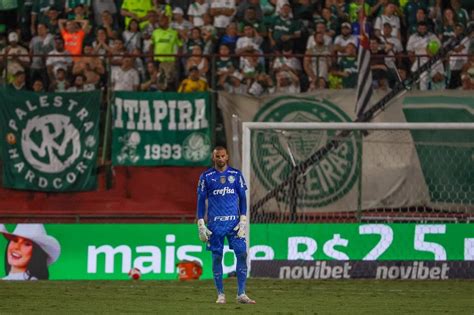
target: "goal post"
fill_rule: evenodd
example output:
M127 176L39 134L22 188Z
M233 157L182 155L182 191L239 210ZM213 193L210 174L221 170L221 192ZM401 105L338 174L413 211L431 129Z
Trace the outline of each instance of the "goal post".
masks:
M243 122L242 127L242 170L248 186L247 200L249 211L249 221L265 223L306 222L355 222L375 220L392 222L412 220L465 220L474 216L474 123L335 123L301 122Z

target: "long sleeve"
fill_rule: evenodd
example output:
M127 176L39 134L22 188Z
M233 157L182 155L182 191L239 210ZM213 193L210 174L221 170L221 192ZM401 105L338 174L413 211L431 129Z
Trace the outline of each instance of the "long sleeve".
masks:
M240 175L239 178L239 183L237 191L238 191L239 199L239 215L246 215L247 213L247 204L246 193L247 187L245 183L245 181L242 175Z
M204 177L202 175L199 180L199 183L197 191L197 219L203 219L205 215L206 207L207 190Z

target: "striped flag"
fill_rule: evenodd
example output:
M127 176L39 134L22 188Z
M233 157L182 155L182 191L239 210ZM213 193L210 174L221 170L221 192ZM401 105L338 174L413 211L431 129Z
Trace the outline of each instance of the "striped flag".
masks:
M364 9L364 1L360 13L359 25L360 29L360 39L358 53L358 70L357 93L357 99L355 111L358 117L363 114L366 108L370 101L372 94L372 74L370 66L371 53L370 51L369 38L366 32L366 21Z

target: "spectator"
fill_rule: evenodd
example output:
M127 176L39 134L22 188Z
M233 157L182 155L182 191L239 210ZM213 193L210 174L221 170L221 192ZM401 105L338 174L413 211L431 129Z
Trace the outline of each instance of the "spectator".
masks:
M23 69L17 68L13 74L12 72L13 78L13 79L8 85L9 88L16 91L25 91L26 89L26 75Z
M238 39L238 35L237 28L236 24L233 22L227 26L225 33L220 37L220 43L218 44L224 44L228 45L231 49L233 51L235 51L236 43Z
M60 0L37 0L33 1L33 5L31 13L31 23L30 28L32 36L36 34L36 23L47 23L47 18L48 12L50 8L56 8L62 12L64 10L60 9L64 3Z
M263 73L258 73L254 81L249 83L251 84L250 85L248 89L248 94L259 97L268 94L273 94L275 91L275 84L272 78L267 74L262 72Z
M373 5L370 8L370 14L369 16L374 18L374 20L379 17L382 16L389 2L389 0L377 0L377 2Z
M132 18L138 21L140 26L140 29L144 29L148 23L147 15L149 11L154 10L154 7L151 0L144 0L140 1L132 0L124 0L122 4L120 13L125 19L125 26L127 29L130 22Z
M50 33L54 35L60 35L59 24L59 16L61 12L61 10L60 9L53 6L47 12L45 22L44 24L46 25Z
M449 70L450 75L448 89L456 89L462 85L461 76L461 72L464 66L468 60L468 51L470 44L470 40L469 36L465 36L461 41L459 45L455 47L450 55L449 60ZM455 28L455 37L460 38L463 36L464 31L464 27L462 23L458 23Z
M208 13L207 13L203 15L203 23L205 23L201 26L202 34L203 32L203 37L205 37L205 32L209 33L212 37L212 41L213 40L217 39L217 30L215 26L214 25L214 20L212 16Z
M304 68L305 72L309 79L310 85L310 89L314 89L319 83L320 78L324 79L324 81L328 81L328 71L330 67L331 63L330 54L331 56L331 51L330 47L325 44L324 37L324 33L319 32L310 37L313 39L313 44L309 46L305 53L304 64Z
M311 28L311 24L313 21L313 17L314 19L313 13L317 13L318 11L314 2L310 0L299 0L297 4L294 7L294 16L295 20L303 21L302 22L307 29ZM318 17L319 19L319 15L317 15Z
M73 80L73 86L69 87L67 90L67 92L80 92L91 91L95 89L94 85L85 83L86 79L83 74L78 74L80 75L76 75Z
M178 53L182 43L176 30L171 29L169 26L169 19L166 15L162 15L159 20L160 22L160 27L153 32L152 37L154 52L154 60L160 62L160 71L163 70L166 76L166 86L170 88L170 84L175 83L177 78L176 61L176 57L172 56L157 56L161 54L174 54Z
M145 80L146 76L146 67L142 58L142 52L137 48L135 48L131 53L132 58L134 61L134 65L132 66L136 69L139 74L140 81L141 81Z
M259 45L261 45L263 41L264 37L265 39L267 35L267 30L265 25L261 19L257 19L257 17L256 10L252 7L250 7L246 9L243 19L239 22L238 29L238 33L241 37L244 33L245 26L250 25L255 29L256 35L259 39Z
M182 9L178 7L173 10L173 20L171 24L170 25L171 28L176 30L183 41L187 40L190 31L193 26L193 24L184 18L184 13Z
M141 42L142 40L138 22L136 19L131 19L126 30L122 33L124 44L125 47L128 52L132 52L135 48L141 50Z
M260 1L256 0L244 0L239 2L236 13L235 19L239 21L241 20L245 20L245 15L248 9L250 9L254 12L256 20L262 21L263 17L263 13L260 5Z
M54 41L55 49L49 52L46 62L47 71L50 79L54 78L56 73L59 68L62 68L68 73L72 66L72 59L69 52L65 50L64 45L64 40L59 36L55 36Z
M208 12L209 8L209 3L208 3L204 0L194 0L194 1L189 7L187 13L190 22L196 27L200 27L205 24L204 23L203 19L203 15Z
M230 56L231 52L229 46L225 44L221 44L219 48L219 56L216 61L216 67L217 81L221 83L221 87L223 87L222 83L223 84L229 76L235 72L237 68L234 61ZM243 75L242 78L243 80Z
M152 34L155 29L159 28L159 16L157 12L153 10L149 11L147 16L148 18L148 23L144 28L142 31L143 43L143 53L147 54L152 53Z
M105 74L105 69L100 58L95 56L91 56L95 53L91 44L86 44L84 48L84 55L78 58L74 63L72 71L73 75L81 74L86 78L85 84L91 84L97 87L101 79L101 76Z
M162 71L160 72L158 67L155 62L150 61L146 64L147 72L147 76L143 83L139 86L141 91L164 91L166 88L166 80L165 73Z
M432 90L440 90L445 89L445 81L446 79L445 74L445 70L443 65L442 60L438 60L435 64L431 66L429 70L421 73L419 87L421 91ZM428 58L425 58L421 66L426 62L433 56L432 52L425 47L425 52L428 56Z
M209 69L209 64L207 58L205 58L202 54L202 49L201 47L197 45L193 47L192 53L193 55L187 59L186 65L186 69L188 73L192 67L197 67L202 78L207 78Z
M214 25L216 29L218 34L223 34L226 30L227 26L232 22L233 17L236 13L236 5L234 0L212 0L210 7L210 14L214 20Z
M133 60L131 56L127 55L122 58L122 64L120 68L117 68L112 71L111 78L112 87L113 91L137 91L140 83L139 78L139 74L137 70L133 66Z
M388 69L385 63L385 52L381 43L380 39L376 38L370 38L370 48L371 54L370 65L372 73L374 87L384 90L388 89L388 83L387 79Z
M391 24L392 28L392 36L396 37L400 39L401 39L401 35L400 30L401 26L399 17L394 14L397 7L392 3L388 3L384 11L384 14L376 18L374 26L375 34L378 37L380 37L382 33L382 29L384 24L387 23Z
M248 50L245 55L241 57L239 70L243 75L246 83L249 85L254 81L259 74L265 72L264 66L259 60L259 52L256 50Z
M302 92L301 91L299 77L292 72L290 71L282 71L276 74L276 84L275 93L290 94L294 94Z
M333 71L333 75L339 76L342 80L342 88L347 89L352 88L356 88L357 84L357 75L358 71L357 58L357 50L356 45L352 43L348 43L345 49L344 55L339 59L338 66L338 71Z
M113 51L111 46L113 45L113 41L108 38L105 28L101 27L97 29L96 35L96 39L92 42L92 46L94 50L94 54L101 55L100 57L103 61L107 55Z
M94 21L96 26L103 26L102 19L101 14L106 11L113 15L117 14L117 8L114 1L112 0L92 0L92 7L94 15Z
M52 92L63 92L67 91L70 87L70 83L67 81L66 76L66 69L62 67L58 67L56 71L54 77L50 77L52 82L51 83L49 87L49 91Z
M178 92L182 93L199 92L203 92L207 90L208 86L207 81L202 78L199 71L198 67L194 66L189 69L189 74L187 78L182 81L178 89Z
M40 93L44 93L45 91L43 81L39 79L35 79L32 85L32 88L33 92Z
M111 70L113 71L121 66L122 64L123 55L125 55L126 51L123 40L121 39L116 39L111 47L111 51L110 54L111 56L110 60Z
M202 37L204 44L203 51L206 55L214 53L215 42L214 41L214 37L210 30L208 29L202 29Z
M359 18L360 11L363 9L365 14L365 16L370 16L370 5L364 0L351 0L348 6L348 15L350 23L353 23L358 22Z
M90 11L90 0L66 0L65 3L64 10L67 15L68 15L68 19L75 19L75 9L80 6L82 6L80 15L83 15L81 19L87 19L85 15L89 15Z
M381 41L384 46L384 49L387 54L394 55L398 54L402 52L403 52L403 47L401 42L399 38L393 36L392 27L393 26L389 23L385 23L383 26L383 30L381 36L379 37Z
M460 0L450 0L451 8L454 10L456 18L454 19L459 23L460 23L465 27L467 27L469 20L469 15L466 9L462 8ZM472 2L471 4L471 9L472 7Z
M444 42L455 36L454 30L456 23L456 18L453 10L449 8L448 8L444 10L442 23L438 25L437 29L437 33L439 38L442 42Z
M202 37L200 28L196 27L195 27L191 30L191 34L190 36L186 42L186 53L190 54L191 53L194 46L200 46L202 50L203 49L205 45L205 43Z
M252 25L245 25L244 28L244 32L242 37L238 38L236 43L235 52L237 54L242 54L250 50L250 51L255 50L261 51L260 47L261 41L262 43L261 38L256 37L256 32Z
M405 22L410 33L410 35L416 31L416 26L418 22L422 21L426 21L426 13L428 9L427 1L419 0L409 0L407 4L405 5L404 10L404 14ZM418 12L421 10L422 13ZM420 16L423 15L423 18Z
M116 31L118 28L118 24L113 18L112 14L108 11L103 11L101 14L101 26L106 30L108 38L114 39L118 38L118 35Z
M48 84L48 74L46 70L46 66L45 61L46 59L44 55L46 55L54 49L54 36L48 33L48 29L45 24L39 23L37 29L37 36L33 37L30 43L30 51L32 55L37 55L32 57L32 60L30 74L31 81L39 77L42 81L44 86Z
M428 29L431 33L434 29L433 22L429 19L427 17L425 10L424 10L420 8L416 12L416 19L414 23L413 24L409 24L407 25L408 29L408 34L406 35L410 36L415 33L417 32L417 28L419 23L424 22L422 23L426 23Z
M330 9L326 8L322 8L321 15L322 20L319 22L322 23L326 26L327 31L327 35L333 38L338 32L339 34L339 22L337 17L331 13Z
M11 83L14 79L14 74L22 71L24 74L30 63L30 58L28 55L29 53L27 49L18 44L19 42L19 35L15 32L9 32L8 39L9 45L8 45L0 51L0 65L6 65L6 73L4 72L3 76L6 77L6 82Z
M302 69L301 63L298 58L295 57L293 52L292 45L286 44L282 47L282 53L277 56L274 60L272 66L272 71L276 77L281 72L291 72L298 77L301 75Z
M89 21L89 26L90 25L90 21L88 13L88 11L84 5L79 3L77 4L76 4L71 12L67 14L68 19L71 20L85 20ZM88 28L86 29L86 33L89 33L90 29L88 25Z
M297 39L301 37L301 30L298 25L290 16L291 8L288 3L282 6L281 10L279 15L275 17L269 30L269 35L271 47L276 47L277 50L283 43Z
M246 94L248 89L247 85L243 83L243 75L238 71L225 72L218 77L218 86L223 90L229 93L238 94Z
M333 51L335 52L337 56L339 56L344 55L347 45L351 43L352 44L357 47L358 43L358 42L357 38L353 35L351 34L352 30L351 28L351 24L347 22L343 22L341 26L341 34L337 36L336 37L334 41Z
M333 38L329 35L328 36L326 25L323 23L317 23L315 28L315 32L312 34L319 33L323 34L324 44L330 48L333 42ZM315 44L315 40L314 36L310 36L307 40L306 45L306 49L308 49L312 48Z
M67 21L62 18L59 22L60 33L64 40L64 44L65 50L69 52L75 59L78 55L82 54L82 47L86 32L89 23L87 20ZM79 28L78 23L80 26Z
M420 22L417 28L417 33L410 36L407 43L406 50L412 63L411 68L412 73L417 70L419 66L427 61L426 54L426 47L429 41L434 40L439 42L439 39L433 34L428 31L426 23Z

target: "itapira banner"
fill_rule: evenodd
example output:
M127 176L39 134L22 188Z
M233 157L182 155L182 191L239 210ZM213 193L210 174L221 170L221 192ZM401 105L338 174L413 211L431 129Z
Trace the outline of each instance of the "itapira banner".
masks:
M100 91L84 93L45 93L19 92L3 88L0 92L0 129L2 142L1 149L3 165L3 186L9 188L53 192L93 190L97 186L96 173L96 164L99 139Z
M249 257L251 262L252 275L296 279L310 278L314 279L360 277L374 277L392 279L426 279L427 269L431 279L474 278L474 224L251 224L250 231ZM17 279L22 276L11 272L13 264L17 273L23 273L26 279L31 276L41 279L49 274L49 280L126 280L132 267L140 269L144 280L163 280L178 279L177 264L184 261L195 261L203 267L202 279L212 279L212 255L200 241L195 224L4 224L0 224L0 252L7 256L0 259L0 279ZM34 245L31 253L26 253L20 260L11 255L17 250L16 245L10 246L10 240L20 237L31 241ZM236 270L236 259L232 250L225 244L223 260L223 273L227 274ZM34 255L38 249L43 249L44 255Z
M474 132L467 130L450 132L414 131L377 133L371 132L364 136L354 133L340 146L307 171L299 189L298 212L333 212L398 208L423 207L472 213L474 201ZM236 95L220 92L218 105L223 113L227 141L233 165L241 168L241 140L235 136L242 134L240 122L350 122L354 120L355 90L325 90L312 93L293 95L272 95L260 98L242 95ZM250 187L250 203L264 198L267 193L287 178L293 168L291 161L301 162L326 144L335 132L323 130L317 132L255 133L251 139L251 178L247 180ZM474 95L460 91L443 91L443 95L435 95L431 92L408 92L404 96L392 101L389 106L376 117L372 122L474 122ZM281 211L281 203L291 198L275 198L268 201L261 209L267 212ZM373 97L373 102L384 96L378 90ZM292 152L292 157L287 156L288 147Z
M205 166L210 165L211 137L211 110L209 92L193 93L115 92L113 104L112 161L114 165L135 166Z

